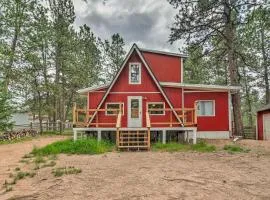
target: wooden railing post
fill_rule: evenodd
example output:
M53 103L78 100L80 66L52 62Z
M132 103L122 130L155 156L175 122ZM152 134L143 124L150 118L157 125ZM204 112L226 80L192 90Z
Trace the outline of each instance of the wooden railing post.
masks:
M121 120L122 114L121 109L117 116L116 127L116 143L117 149L119 146L119 137L121 124Z
M147 137L148 143L147 141L148 146L148 150L150 150L150 146L151 140L150 141L151 137L150 139L151 135L150 133L151 123L149 113L150 112L146 111L146 121L147 133Z
M95 123L96 127L100 126L98 125L99 121L98 116L98 111L96 114L96 123L95 121L96 125Z
M76 113L76 102L74 102L73 107L73 125L77 124L76 123L76 118L77 120Z
M194 124L197 125L197 117L196 106L196 102L194 102Z
M172 127L172 109L170 112L170 127Z

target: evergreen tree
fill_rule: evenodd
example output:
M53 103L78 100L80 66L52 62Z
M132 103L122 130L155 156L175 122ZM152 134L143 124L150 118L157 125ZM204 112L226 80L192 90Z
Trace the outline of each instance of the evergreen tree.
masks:
M236 31L240 25L244 22L246 13L253 9L255 5L262 3L261 1L247 0L246 1L240 0L233 1L227 0L220 0L216 1L210 0L168 0L178 11L177 16L176 14L174 25L171 29L170 41L173 42L180 39L186 39L187 44L194 43L201 46L210 48L209 53L215 51L220 46L224 48L223 52L220 48L218 51L226 55L226 59L228 68L229 84L235 86L240 86L239 71L237 64L238 50L237 44L238 40ZM235 129L236 133L240 135L243 134L243 124L241 114L241 107L240 92L232 94L232 100ZM216 45L214 47L211 43L215 41Z
M126 53L124 49L125 43L123 38L117 33L118 34L113 34L111 38L111 41L107 40L105 40L104 44L105 64L106 65L105 72L106 79L108 82L111 81L116 74L120 67L124 59L124 57Z

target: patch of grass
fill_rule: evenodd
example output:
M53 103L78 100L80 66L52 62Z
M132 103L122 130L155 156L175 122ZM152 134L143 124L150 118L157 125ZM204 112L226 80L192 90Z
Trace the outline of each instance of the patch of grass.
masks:
M52 174L53 173L55 177L59 177L64 175L73 174L77 174L82 172L82 170L78 168L72 167L64 167L60 168L57 168L52 170Z
M159 142L157 143L156 143L152 145L152 149L155 151L165 151L169 152L180 151L186 151L188 146L188 145L183 144L174 142L167 143L165 144Z
M20 171L20 169L21 168L17 167L16 166L15 171Z
M191 150L201 152L212 152L216 151L216 146L207 144L206 142L202 141L201 141L198 143L190 146L191 148Z
M25 154L22 158L24 159L31 158L34 156L31 154Z
M168 143L164 144L160 143L156 143L152 145L152 149L155 151L164 151L168 152L183 151L189 151L206 152L214 152L216 149L217 148L213 145L209 145L206 143L202 141L198 143L193 145L189 144L184 144L173 142Z
M12 186L8 185L6 186L6 190L4 191L9 192L13 190Z
M57 155L55 154L50 155L48 156L48 160L57 160Z
M250 149L242 148L241 146L237 145L225 145L223 149L229 152L230 153L242 153L240 152L246 153L250 151Z
M48 167L52 167L56 165L56 162L55 161L51 161L51 162L43 164L41 167L42 168Z
M114 145L112 143L105 141L101 141L99 142L95 139L90 138L92 139L85 139L79 140L74 142L74 141L70 139L61 141L55 142L44 147L38 149L34 148L32 152L35 155L45 156L52 155L56 155L60 153L71 154L99 154L111 151L114 149Z
M37 155L34 160L35 165L36 164L45 163L46 161L41 155Z
M37 137L33 137L27 136L28 137L24 137L16 139L4 141L0 141L0 145L11 144L17 143L21 142L30 141L35 138Z
M25 159L22 159L18 162L29 164L30 161Z

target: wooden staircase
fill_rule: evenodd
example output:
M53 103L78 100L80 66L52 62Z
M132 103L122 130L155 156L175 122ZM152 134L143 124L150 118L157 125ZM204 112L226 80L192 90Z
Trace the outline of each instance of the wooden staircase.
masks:
M118 133L118 148L122 150L149 150L150 148L150 131L146 130L120 130Z

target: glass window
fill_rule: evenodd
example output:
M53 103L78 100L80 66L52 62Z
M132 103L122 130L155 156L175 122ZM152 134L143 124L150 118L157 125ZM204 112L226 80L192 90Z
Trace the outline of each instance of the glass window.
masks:
M197 104L197 115L200 116L213 116L215 115L214 108L214 101L198 101Z
M131 99L131 118L139 118L139 99Z
M106 106L106 115L117 115L117 114L120 110L121 108L122 114L123 116L124 112L124 108L123 103L107 103Z
M164 109L165 107L164 103L160 102L161 103L148 103L148 110L150 115L164 115L165 113Z
M132 84L140 84L141 82L141 65L138 63L132 63L130 64L129 73L129 83Z

